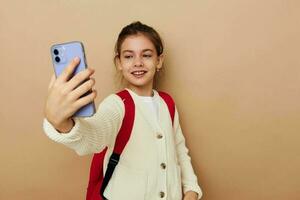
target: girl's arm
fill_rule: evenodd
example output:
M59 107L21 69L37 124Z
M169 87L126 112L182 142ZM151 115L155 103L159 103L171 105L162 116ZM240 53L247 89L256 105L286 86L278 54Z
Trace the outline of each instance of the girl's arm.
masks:
M97 112L91 117L87 118L74 117L73 119L75 123L72 129L67 133L61 133L55 129L53 125L45 118L44 120L43 127L44 131L49 138L56 142L61 143L74 150L80 155L84 155L92 153L100 152L105 146L112 144L121 125L123 119L124 113L124 105L121 99L117 95L113 94L102 101L98 108Z
M188 154L188 149L186 146L184 137L180 126L178 113L176 108L175 116L174 121L175 139L177 155L179 164L181 168L182 180L183 190L184 194L189 194L189 196L192 192L196 192L198 195L198 199L200 199L202 195L202 191L198 184L197 177L194 172L191 162L191 158ZM194 194L191 195L195 196Z

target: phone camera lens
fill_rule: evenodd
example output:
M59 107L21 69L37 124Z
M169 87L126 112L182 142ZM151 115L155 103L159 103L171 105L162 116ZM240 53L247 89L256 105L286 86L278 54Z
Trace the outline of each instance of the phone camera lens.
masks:
M60 54L58 53L60 52L56 49L54 49L53 53L56 55Z
M61 59L57 56L56 55L55 60L57 63L60 62Z

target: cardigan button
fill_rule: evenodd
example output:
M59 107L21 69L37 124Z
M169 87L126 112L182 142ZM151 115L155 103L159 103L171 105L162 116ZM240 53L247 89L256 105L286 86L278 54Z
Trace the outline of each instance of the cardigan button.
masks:
M165 197L165 193L161 191L159 194L160 198L164 198Z
M157 135L158 140L159 139L163 138L163 135L159 133Z
M166 169L166 164L165 163L161 163L161 165L160 165L162 169Z

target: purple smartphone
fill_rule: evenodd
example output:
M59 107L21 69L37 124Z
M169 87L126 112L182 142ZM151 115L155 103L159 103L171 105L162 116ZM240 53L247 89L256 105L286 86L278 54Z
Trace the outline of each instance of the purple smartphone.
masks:
M71 60L75 58L75 57L79 57L80 58L80 62L78 66L76 68L72 76L73 76L79 72L87 68L87 65L84 50L83 45L81 42L77 41L72 41L74 42L69 42L60 44L56 44L52 46L51 47L51 55L54 69L56 77L60 75L63 71L65 67L67 67ZM92 102L88 104L79 109L73 116L82 117L88 117L92 116L95 112L95 106L94 102ZM82 97L91 93L91 91L88 92L81 96Z

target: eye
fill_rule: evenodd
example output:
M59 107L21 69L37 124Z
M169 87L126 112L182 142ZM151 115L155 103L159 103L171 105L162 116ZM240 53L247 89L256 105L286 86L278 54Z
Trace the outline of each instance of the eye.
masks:
M124 55L125 60L126 59L129 59L133 57L132 55Z
M144 54L143 57L150 58L153 56L150 54Z

